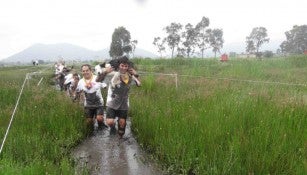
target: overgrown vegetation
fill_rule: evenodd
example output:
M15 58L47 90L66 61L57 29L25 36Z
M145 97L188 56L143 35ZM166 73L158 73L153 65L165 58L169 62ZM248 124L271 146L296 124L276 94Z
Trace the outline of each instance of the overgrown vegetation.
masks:
M73 162L69 157L69 153L72 147L78 143L83 138L86 133L83 124L82 108L78 105L73 103L67 98L63 98L63 94L55 90L54 86L50 86L49 81L52 72L48 71L42 74L34 74L26 81L22 95L4 146L0 158L0 174L74 174ZM0 69L0 74L1 78L0 83L1 88L0 93L1 98L0 105L1 108L0 129L1 142L3 139L16 103L22 85L27 73L33 72L38 68L28 67L9 67L11 68ZM42 77L44 78L40 86L36 86Z
M261 60L232 60L222 63L215 59L137 59L133 60L137 67L143 83L141 88L133 88L130 97L132 126L140 145L156 159L160 161L168 174L306 174L307 170L307 107L307 56L302 56ZM32 75L26 84L9 133L0 157L0 174L75 174L74 164L69 155L71 149L83 139L86 134L82 109L79 105L73 103L60 92L50 85L51 71L47 70L41 74ZM11 116L26 73L36 71L42 67L11 67L0 69L0 99L0 117L0 137L3 138ZM42 77L45 77L40 86L36 86ZM176 76L178 88L176 88Z
M200 174L306 174L307 170L307 117L307 88L306 84L307 76L307 56L292 57L266 60L262 61L252 60L232 60L226 63L221 63L215 60L184 59L164 60L138 60L138 66L148 71L162 71L166 73L178 73L178 86L176 90L174 77L166 75L160 75L147 73L143 75L143 89L134 92L135 98L131 98L131 114L134 131L140 144L157 159L162 162L169 174L187 174L191 173Z

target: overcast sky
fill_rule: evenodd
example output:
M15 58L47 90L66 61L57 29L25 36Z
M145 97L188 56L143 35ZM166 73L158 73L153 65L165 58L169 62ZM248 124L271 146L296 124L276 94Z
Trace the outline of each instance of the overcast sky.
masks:
M138 43L137 47L151 51L157 54L156 49L152 44L154 37L166 35L163 28L173 22L184 24L190 23L195 26L201 19L204 16L209 18L210 22L209 28L218 28L223 29L225 43L244 42L254 27L266 27L270 40L285 40L284 32L292 29L293 25L300 25L307 24L307 0L281 0L275 1L271 0L212 0L208 1L204 0L0 0L0 60L23 50L32 45L38 43L48 44L63 43L68 43L81 46L93 50L101 50L110 46L111 38L114 29L120 26L124 26L131 34L132 40L137 39Z

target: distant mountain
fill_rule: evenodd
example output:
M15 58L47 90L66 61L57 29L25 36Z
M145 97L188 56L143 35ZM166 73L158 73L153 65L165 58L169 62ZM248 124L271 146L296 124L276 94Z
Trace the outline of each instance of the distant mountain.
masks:
M1 62L13 62L28 63L34 60L52 61L56 61L62 57L65 61L74 60L84 61L89 60L95 60L103 58L110 58L109 53L108 54L109 49L105 49L97 51L93 51L79 46L66 43L61 43L57 44L36 44L24 50L5 59L1 60ZM142 49L136 48L134 55L140 57L149 57L153 58L158 56L148 51Z
M140 48L136 48L134 53L134 57L139 57L145 58L147 57L152 58L156 58L159 56L155 54L146 50Z
M97 51L90 50L86 48L66 43L60 43L56 44L36 44L20 52L0 61L0 62L7 63L11 62L12 63L16 62L25 63L30 63L34 60L52 61L56 61L61 58L62 58L66 61L76 60L80 61L95 60L108 59L110 58L109 53L109 49L106 48L101 50ZM235 43L225 43L223 48L221 50L221 54L226 53L233 52L240 53L244 53L246 45L245 42L237 42ZM282 41L273 40L268 43L264 43L260 50L261 51L270 50L274 52L278 49ZM156 58L160 57L153 53L140 48L136 48L134 55L136 57L140 57L147 58L145 57ZM215 56L211 49L207 49L204 54L205 57L210 57Z

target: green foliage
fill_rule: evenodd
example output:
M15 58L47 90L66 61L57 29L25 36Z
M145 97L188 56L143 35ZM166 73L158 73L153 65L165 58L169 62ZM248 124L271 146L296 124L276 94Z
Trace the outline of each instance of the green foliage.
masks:
M195 29L197 30L198 36L197 45L200 50L201 54L201 58L204 58L204 51L208 48L209 44L209 38L211 30L212 29L207 29L208 25L209 27L210 21L208 17L203 16L201 21L196 25Z
M1 165L0 166L1 172L0 170L0 175L23 175L44 174L55 174L53 175L60 174L74 174L74 170L71 165L70 161L66 159L64 159L58 164L53 164L52 162L41 160L33 160L30 164L25 166L26 165L19 164L18 162L10 160L2 160L4 159L0 160Z
M112 41L110 46L110 50L109 53L112 58L117 58L115 57L121 56L125 53L127 54L131 52L132 51L132 47L130 41L131 38L130 33L126 28L121 26L115 29L112 35Z
M267 38L267 29L263 27L254 27L252 31L248 37L246 37L246 41L247 45L246 50L248 53L255 53L257 56L258 57L260 47L264 44L264 43L269 42L269 38Z
M183 55L187 55L188 59L190 56L194 51L196 44L197 46L197 41L198 31L194 28L192 24L188 23L189 24L185 25L185 30L182 34L183 43L182 43L184 47L185 53L183 53Z
M179 23L171 23L169 26L165 27L166 32L168 36L165 39L166 42L172 51L171 58L175 57L174 56L175 47L176 48L177 48L180 42L180 38L181 38L179 31L180 32L182 28L182 25Z
M1 164L0 169L0 174L74 174L74 165L70 158L70 150L86 135L82 108L78 105L73 103L61 93L56 91L48 82L51 72L29 76L26 82L11 127L0 157ZM25 74L33 71L30 67L16 68L12 68L0 69L0 76L7 78L0 80L0 97L5 96L5 100L0 101L1 110L0 127L0 133L1 139L3 138L20 91L22 83L25 78ZM44 80L38 87L37 84L43 76Z
M233 59L226 63L222 63L214 59L136 59L132 60L138 68L142 81L142 88L132 88L130 113L133 130L141 146L161 162L168 174L306 174L307 150L306 144L307 136L306 128L307 124L306 112L307 98L306 80L307 70L307 56L294 56L286 58L273 58L260 61L254 60L237 60ZM70 150L86 135L82 109L51 87L48 81L51 72L33 76L27 82L15 117L3 151L0 157L0 174L74 174L74 165L69 156ZM21 67L16 72L16 68L6 68L0 69L0 97L5 100L0 100L0 136L3 137L18 95L26 73L36 71L29 67ZM178 74L178 88L175 87L175 77L171 74ZM45 79L40 85L36 86L42 75Z
M151 94L152 91L156 88L156 84L154 80L154 76L147 76L146 79L145 78L142 82L142 90L143 88L146 94Z
M166 40L164 39L159 38L161 37L155 37L153 42L153 46L154 44L158 49L159 54L160 52L160 56L162 59L162 52L166 51L165 50L165 46L164 45Z
M303 68L307 67L307 60L306 55L295 55L297 56L293 56L286 58L291 64L292 65L297 68Z
M209 36L209 43L212 48L212 50L215 54L215 58L216 57L216 53L219 52L220 52L220 50L223 46L224 41L223 36L223 30L221 29L214 29L210 31Z
M269 51L267 50L263 52L263 57L268 58L274 57L272 56L274 55L272 51Z
M182 32L183 25L179 23L174 22L164 28L166 32L167 36L162 39L159 37L155 37L153 44L157 47L161 57L162 57L162 53L165 49L164 44L167 44L171 51L171 58L178 57L182 57L180 58L187 57L188 58L194 54L197 46L201 54L201 58L203 58L205 50L211 47L213 52L215 53L215 58L217 52L220 52L220 50L223 46L224 41L223 37L223 33L222 29L211 29L207 28L209 25L209 18L203 16L201 22L197 23L195 27L189 23L184 25L184 29ZM178 55L174 55L176 50Z
M298 83L304 84L307 77L306 66L297 67L294 63L296 60L300 62L302 58L291 57L284 59L272 59L260 61L254 60L232 60L226 64L212 60L194 59L186 61L185 59L155 60L138 60L139 67L154 67L156 71L165 66L165 73L176 71L179 75L178 81L179 85L177 90L174 86L173 77L165 75L150 75L142 74L142 80L146 83L138 92L136 97L131 98L131 112L133 128L139 142L146 150L162 163L168 174L300 174L306 174L307 150L306 144L307 134L305 127L307 123L307 102L304 98L307 93L306 86L290 85ZM289 85L277 84L271 81L289 82ZM242 80L254 80L254 82ZM179 76L184 74L190 76Z
M283 53L284 53L303 54L306 50L307 52L307 25L303 25L299 26L295 25L290 31L285 32L286 38L287 40L282 43L281 46L280 46Z

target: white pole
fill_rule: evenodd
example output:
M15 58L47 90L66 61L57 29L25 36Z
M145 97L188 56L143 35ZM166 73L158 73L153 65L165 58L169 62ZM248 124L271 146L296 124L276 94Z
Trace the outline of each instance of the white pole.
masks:
M42 77L38 83L37 86L39 86L44 77Z

